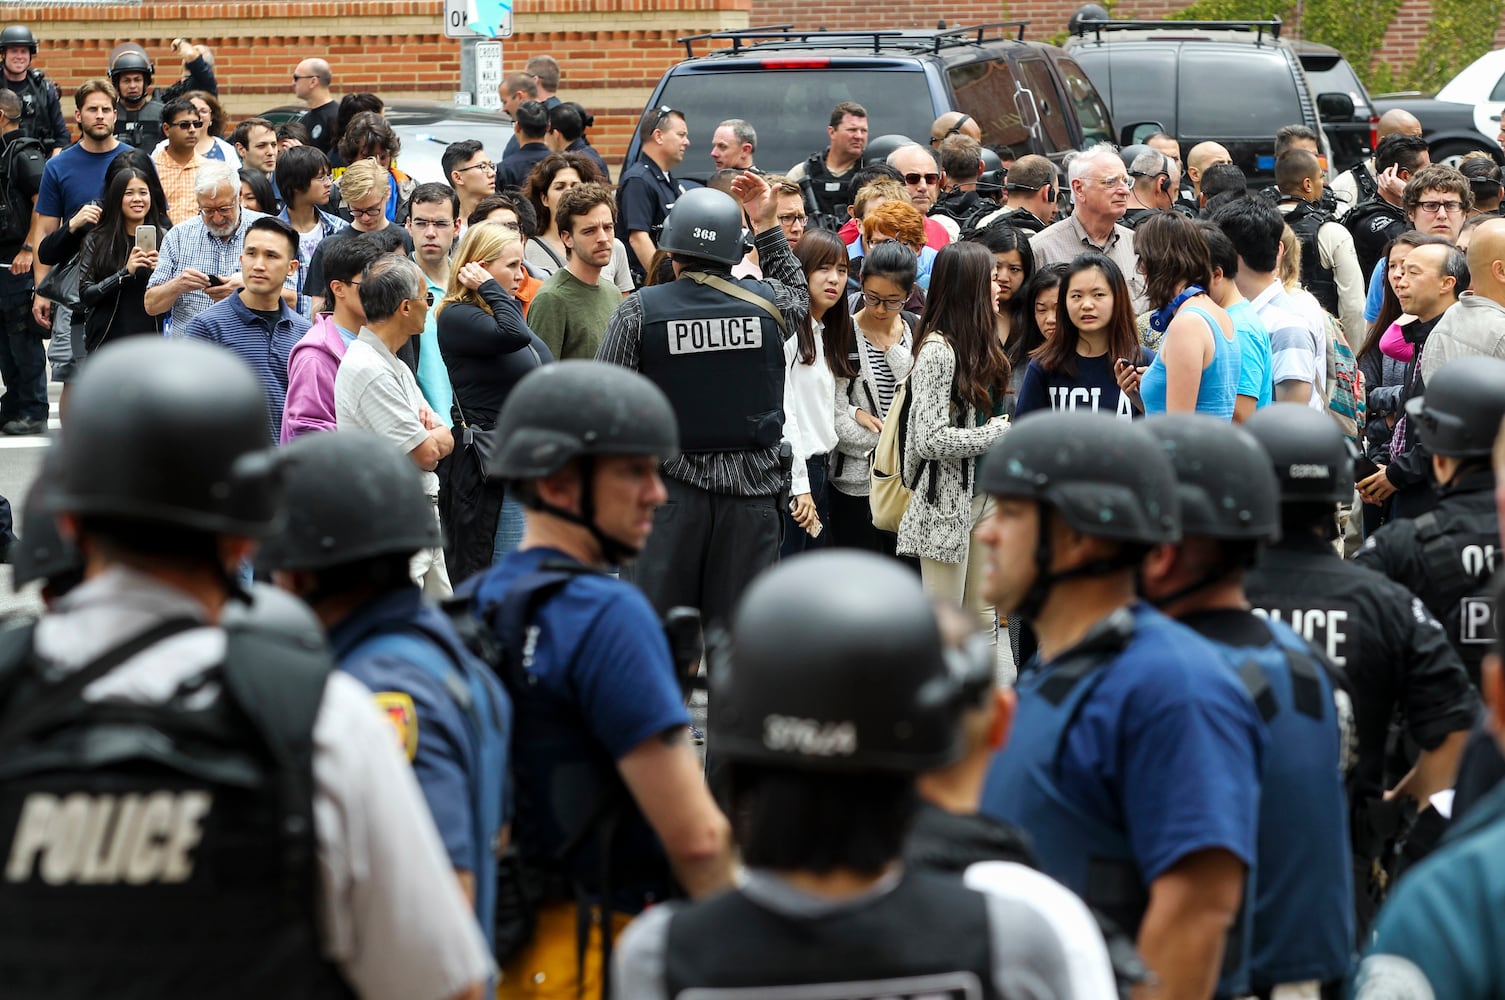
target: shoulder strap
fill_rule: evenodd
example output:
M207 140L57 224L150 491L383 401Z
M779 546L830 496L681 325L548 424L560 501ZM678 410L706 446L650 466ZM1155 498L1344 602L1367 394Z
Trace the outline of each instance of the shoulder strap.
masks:
M527 668L531 663L534 641L527 633L539 608L577 577L599 572L576 562L553 560L545 562L536 570L513 582L501 599L475 610L490 627L500 642L499 652L498 675L515 699L527 683Z
M773 302L719 275L695 271L686 271L683 276L702 286L713 288L738 299L758 307L768 314L787 338L789 331L782 313Z
M539 246L553 261L558 268L562 268L566 266L564 261L552 250L547 241L540 237L530 241L534 244Z

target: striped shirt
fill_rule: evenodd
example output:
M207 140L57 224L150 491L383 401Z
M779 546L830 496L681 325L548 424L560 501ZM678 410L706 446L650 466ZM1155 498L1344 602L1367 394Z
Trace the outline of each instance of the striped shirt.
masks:
M777 495L784 486L778 458L778 446L772 448L717 452L688 452L663 464L664 475L710 492L749 497ZM754 237L765 281L774 289L775 303L784 317L787 330L794 331L802 324L809 310L808 283L780 228L775 227ZM596 359L639 371L643 313L639 295L635 293L625 298L610 320Z
M887 360L885 352L876 347L866 339L865 335L860 336L873 376L873 383L876 390L879 413L875 416L884 417L889 412L897 386L897 381ZM906 324L901 341L909 342L909 332Z
M280 440L288 385L288 362L291 349L310 328L310 322L279 302L281 316L274 325L244 304L239 292L206 309L185 325L182 331L183 337L215 343L231 351L252 369L262 386L267 401L269 441L275 446Z
M229 238L216 237L209 231L202 218L195 217L180 225L175 225L162 240L158 264L148 282L148 289L163 285L191 267L211 276L227 277L240 271L240 256L243 249L245 233L252 222L265 216L257 212L241 209L239 223ZM171 307L170 322L180 333L188 321L215 303L203 290L181 294ZM296 289L296 271L289 276L288 286Z

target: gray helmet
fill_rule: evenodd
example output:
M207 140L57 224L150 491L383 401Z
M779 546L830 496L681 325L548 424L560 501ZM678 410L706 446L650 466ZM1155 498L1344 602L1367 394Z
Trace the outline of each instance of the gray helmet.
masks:
M1281 527L1278 488L1267 456L1250 433L1229 423L1198 414L1169 414L1150 418L1144 423L1171 459L1176 477L1183 535L1228 540L1270 541L1277 538Z
M865 147L862 157L862 166L868 166L878 163L884 163L890 154L902 147L915 144L913 140L902 134L885 134L869 141ZM850 196L855 197L857 192L853 191Z
M1300 403L1277 403L1258 410L1242 425L1262 447L1271 462L1278 483L1281 503L1335 503L1350 500L1354 491L1353 458L1351 447L1331 418Z
M772 568L753 583L738 604L730 640L712 651L709 679L710 698L715 706L712 752L722 759L826 771L911 773L934 769L953 760L960 748L959 718L969 690L992 681L992 659L946 653L932 604L914 573L886 556L851 550L833 550L800 557Z
M7 47L18 46L26 46L32 54L36 54L38 50L38 42L28 27L21 25L12 25L0 30L0 51Z
M730 195L708 188L697 188L679 195L664 224L658 248L679 255L718 262L729 266L739 263L744 255L744 230L742 209Z
M493 431L493 453L487 471L492 478L508 480L541 478L555 473L577 457L597 455L645 455L666 459L678 454L678 423L668 399L653 381L626 368L596 361L568 360L538 368L522 379L509 394Z
M248 366L223 348L203 343L131 337L90 357L72 387L57 510L147 522L211 533L258 535L267 529L279 512L281 497L264 390Z
M52 588L55 595L60 596L83 578L84 562L76 546L61 536L55 520L55 494L62 456L61 442L55 442L48 449L41 467L26 496L20 524L21 534L11 550L13 569L13 586L17 588L38 580L46 581Z
M1505 415L1505 361L1487 356L1472 356L1452 361L1444 365L1427 380L1423 396L1409 400L1406 405L1407 415L1414 423L1421 442L1435 454L1456 457L1482 457L1490 455Z
M1097 4L1086 4L1075 11L1071 16L1068 22L1068 33L1074 35L1078 34L1086 30L1082 23L1086 21L1106 21L1111 19L1110 13L1103 7Z
M1181 531L1173 467L1152 436L1135 423L1096 412L1039 412L1022 419L989 450L978 478L980 490L995 496L1032 498L1054 507L1072 528L1093 537L1151 545L1178 540Z
M227 602L221 614L220 623L226 629L273 635L296 642L311 650L324 649L327 645L327 635L321 622L309 606L300 598L271 584L254 582L243 600Z
M385 555L409 555L443 543L431 502L423 490L420 472L391 442L366 431L347 430L302 436L281 449L280 456L288 512L277 530L262 541L256 563L263 570L322 570Z
M154 66L146 51L135 42L126 42L116 47L111 56L108 75L111 82L119 91L119 77L126 73L138 72L144 75L147 86L151 86L153 80Z
M1146 144L1136 143L1120 148L1119 154L1126 171L1132 172L1134 161L1146 153L1157 153L1154 149ZM1165 159L1162 154L1161 159Z

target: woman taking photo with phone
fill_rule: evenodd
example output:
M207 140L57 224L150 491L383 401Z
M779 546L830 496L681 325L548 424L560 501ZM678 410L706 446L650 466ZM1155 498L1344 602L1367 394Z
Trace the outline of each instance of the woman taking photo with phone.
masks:
M1059 290L1055 333L1034 352L1019 387L1015 417L1041 409L1103 411L1125 419L1143 416L1143 405L1137 390L1140 375L1153 359L1153 353L1140 345L1136 332L1131 292L1117 264L1101 253L1089 252L1078 255L1067 268Z
M1010 427L1003 406L1009 380L1009 364L995 332L994 303L998 295L994 256L980 244L963 242L948 245L937 254L929 296L916 336L914 364L909 377L910 408L903 478L914 490L898 528L898 553L919 556L922 581L928 594L960 604L977 614L985 631L997 644L996 612L981 595L987 550L974 540L974 528L992 509L992 499L976 489L976 460Z
M157 264L160 241L170 227L165 202L154 196L149 174L138 166L128 166L114 173L103 198L99 222L83 241L80 262L80 298L85 314L84 325L86 349L90 354L109 341L133 335L159 333L158 319L145 311L144 300L147 282Z

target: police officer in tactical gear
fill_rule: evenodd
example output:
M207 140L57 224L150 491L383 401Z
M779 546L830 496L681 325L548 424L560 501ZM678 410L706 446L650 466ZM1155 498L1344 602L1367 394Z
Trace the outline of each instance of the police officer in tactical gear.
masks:
M1281 502L1281 539L1263 552L1244 585L1254 612L1287 625L1345 674L1353 700L1357 759L1350 783L1358 930L1361 940L1386 889L1390 853L1416 809L1436 792L1452 786L1462 748L1479 709L1479 699L1444 630L1420 599L1398 584L1339 557L1332 546L1336 536L1335 505L1352 496L1353 464L1348 444L1330 418L1298 404L1277 404L1261 409L1244 424L1270 458L1279 485ZM1419 750L1414 766L1404 773L1390 773L1385 755L1392 718L1404 718L1404 733Z
M20 98L22 107L19 123L22 134L39 139L49 155L71 144L72 140L61 108L59 87L31 65L38 50L38 41L25 25L12 25L0 30L0 54L3 58L4 85Z
M1259 808L1258 881L1255 890L1250 967L1250 989L1262 996L1317 984L1336 994L1348 971L1354 945L1350 840L1344 778L1352 732L1351 702L1340 675L1287 626L1252 614L1243 591L1243 578L1263 544L1277 537L1281 526L1278 490L1267 456L1248 433L1234 425L1195 414L1171 414L1148 420L1144 426L1158 439L1174 465L1182 520L1182 540L1155 548L1143 563L1140 586L1147 601L1217 645L1229 670L1248 690L1268 730Z
M21 519L22 535L11 544L10 553L13 570L12 587L17 590L33 582L41 581L41 596L45 606L49 607L83 581L83 560L74 544L61 538L53 511L53 502L63 449L60 441L55 441L49 447L38 474L28 491Z
M0 892L0 963L9 996L88 997L122 989L149 994L349 996L478 995L493 966L389 727L358 682L332 671L328 652L303 629L262 626L254 613L231 613L240 604L239 569L280 509L275 459L265 448L265 399L255 376L231 355L210 346L145 338L117 345L92 358L76 383L55 505L62 533L80 548L88 577L35 625L0 632L0 843L7 861Z
M186 76L166 88L153 88L154 65L145 49L135 42L120 43L111 54L108 76L118 95L118 111L114 134L122 141L150 152L155 148L162 134L162 112L165 104L191 90L201 90L217 95L217 82L208 49L180 38L173 41L173 49L182 58Z
M398 732L398 744L410 760L459 880L488 939L493 927L497 878L496 845L502 833L512 704L487 666L469 651L447 616L427 604L409 576L409 562L419 550L440 546L439 528L416 470L406 456L382 438L359 430L300 437L281 451L288 512L280 528L263 542L257 561L279 586L307 601L328 633L339 668L364 683Z
M1389 523L1368 539L1354 561L1394 580L1415 593L1442 624L1477 687L1480 665L1496 636L1495 609L1488 590L1500 542L1500 523L1494 500L1495 477L1490 458L1505 411L1505 361L1482 355L1456 359L1436 371L1422 395L1407 402L1407 414L1431 455L1431 473L1440 499L1434 509L1418 517Z
M1031 414L991 448L979 475L979 488L996 499L996 513L977 530L990 551L984 595L1003 613L1028 618L1038 636L1039 654L1018 685L1019 706L1009 747L995 758L984 792L983 812L1023 827L1032 837L1045 870L1135 938L1146 966L1170 996L1239 995L1247 986L1247 880L1254 876L1263 726L1246 691L1209 642L1135 598L1136 573L1149 549L1179 539L1180 519L1174 474L1168 457L1142 426L1089 412Z
M631 562L654 529L653 510L666 499L658 464L678 451L679 426L667 398L650 380L622 368L591 361L566 361L534 370L511 391L497 419L490 471L526 508L526 529L519 549L461 587L455 597L470 604L501 652L497 668L514 701L516 725L512 746L516 808L508 870L537 897L504 899L498 915L499 997L599 997L612 935L647 906L684 890L697 897L727 887L734 875L727 824L705 786L699 761L686 737L690 721L665 636L654 610L636 588L607 574L613 566Z
M811 554L781 565L752 584L738 608L729 643L711 653L710 684L718 711L712 736L715 752L724 755L737 839L748 876L736 890L702 902L655 907L631 925L618 954L612 994L624 1000L775 995L803 1000L927 996L997 998L1020 995L1112 997L1114 988L1103 944L1084 906L1056 883L1015 863L986 863L969 868L963 880L898 864L916 802L916 775L953 761L960 750L960 712L992 684L993 658L986 643L946 650L930 601L913 572L887 557L845 549Z
M639 560L625 572L662 612L677 605L698 608L707 623L726 619L748 580L777 558L782 520L777 500L785 485L779 459L783 419L783 342L799 328L809 308L808 286L775 216L775 200L765 179L748 171L732 182L742 207L724 193L706 188L684 194L669 216L660 245L671 252L678 281L639 290L624 300L609 321L597 358L640 371L663 390L677 415L681 455L663 465L669 503L656 514L653 535ZM753 222L763 280L733 279L728 272L745 254L743 210Z

